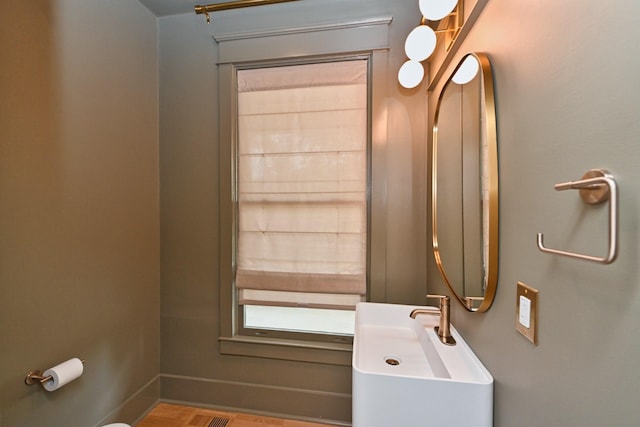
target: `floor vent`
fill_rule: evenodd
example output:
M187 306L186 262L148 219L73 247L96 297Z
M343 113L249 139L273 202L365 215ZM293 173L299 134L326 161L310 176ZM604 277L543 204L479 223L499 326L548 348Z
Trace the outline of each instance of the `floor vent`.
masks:
M229 418L218 417L214 417L208 426L209 427L223 427L227 426L227 425L230 420Z

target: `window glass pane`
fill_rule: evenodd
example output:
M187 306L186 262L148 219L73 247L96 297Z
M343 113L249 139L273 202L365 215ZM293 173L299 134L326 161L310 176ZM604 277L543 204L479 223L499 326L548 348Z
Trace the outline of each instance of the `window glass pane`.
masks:
M323 333L337 335L354 335L355 311L285 307L244 305L245 316L244 323L247 328L274 330L283 330L295 332Z

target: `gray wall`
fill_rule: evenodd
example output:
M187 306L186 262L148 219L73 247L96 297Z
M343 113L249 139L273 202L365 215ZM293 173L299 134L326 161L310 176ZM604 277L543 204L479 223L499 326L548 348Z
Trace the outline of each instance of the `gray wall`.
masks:
M190 14L157 19L136 2L60 0L37 5L11 0L0 2L0 345L0 424L5 427L43 425L85 426L117 419L131 422L158 398L161 381L163 398L283 414L349 421L350 368L346 367L218 355L218 223L216 46L203 17ZM457 56L469 51L485 51L491 56L495 72L501 181L500 274L496 302L488 313L474 316L454 307L454 322L496 379L496 426L626 426L640 424L635 395L640 380L636 363L640 355L637 203L640 124L636 118L640 61L632 51L639 41L640 4L627 0L610 5L592 0L563 2L490 0ZM427 137L424 87L411 91L400 90L391 78L385 92L389 110L380 184L374 190L382 202L374 214L386 231L375 249L385 251L385 292L375 298L392 302L423 303L422 293L445 291L427 247ZM415 0L300 2L217 14L218 25L225 25L224 14L248 13L242 29L387 14L393 15L388 70L392 76L403 61L402 43L419 16ZM620 256L613 265L603 266L541 254L535 247L535 233L544 231L548 245L600 254L606 245L605 211L601 208L586 208L572 192L555 193L553 183L577 178L593 166L611 169L620 184ZM75 355L87 359L86 372L80 379L53 394L22 384L30 369L45 368ZM539 346L533 346L514 330L516 281L522 281L540 290Z
M219 216L218 161L217 46L211 35L216 32L240 32L273 28L297 27L325 22L342 22L376 16L394 16L389 30L391 50L385 66L390 77L383 85L384 117L376 117L374 126L383 126L384 141L376 141L375 174L380 178L373 189L376 199L373 215L379 240L374 242L375 250L381 252L384 266L376 266L386 284L375 298L392 302L424 301L426 278L425 264L426 252L426 151L425 136L426 106L423 89L402 92L395 80L396 71L404 60L403 43L407 33L419 22L417 1L332 0L325 2L305 1L216 13L210 26L206 25L204 17L189 14L159 18L160 58L161 185L162 309L162 397L167 399L259 411L348 422L350 418L351 367L219 354L219 243Z
M490 0L457 56L470 51L488 52L494 67L497 108L500 180L500 271L495 305L485 314L469 314L454 306L454 322L495 378L495 423L496 427L581 426L631 426L640 424L638 401L640 346L640 279L638 275L638 200L640 176L640 122L638 118L640 94L640 60L634 52L640 40L640 3L630 0L605 3L594 1L557 1ZM545 254L536 249L536 232L544 232L546 245L598 255L606 253L606 207L589 207L581 202L576 191L555 192L554 183L578 179L590 168L607 168L617 177L620 190L620 229L619 258L607 266ZM516 284L519 280L539 289L539 344L535 347L515 331ZM444 289L430 256L429 271L430 290L440 291ZM433 96L429 111L434 111Z
M155 16L135 1L63 0L32 3L15 0L0 1L0 424L4 427L31 426L89 426L115 419L132 422L159 397L159 253L157 45ZM23 379L30 370L47 368L76 355L86 360L84 376L55 392L47 393L38 386L26 386Z

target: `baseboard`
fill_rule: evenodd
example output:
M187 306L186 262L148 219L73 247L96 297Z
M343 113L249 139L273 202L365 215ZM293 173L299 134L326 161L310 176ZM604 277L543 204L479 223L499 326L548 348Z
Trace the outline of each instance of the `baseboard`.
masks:
M102 426L106 424L120 422L134 425L142 419L156 405L160 398L160 377L156 376L106 416L97 423L95 427Z
M282 387L248 383L163 374L160 377L161 389L161 396L160 400L164 402L237 412L251 413L267 416L294 419L340 426L351 426L351 394L335 393L304 389Z

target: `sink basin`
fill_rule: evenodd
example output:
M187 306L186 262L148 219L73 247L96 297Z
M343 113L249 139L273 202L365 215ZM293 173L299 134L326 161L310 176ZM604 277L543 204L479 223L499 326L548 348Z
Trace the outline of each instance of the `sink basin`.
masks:
M451 332L457 343L454 347L443 344L433 329L439 322L438 314L421 314L412 320L409 315L413 309L422 307L395 304L361 303L356 306L355 331L352 366L353 396L352 427L359 427L491 427L493 423L493 378L452 325Z

